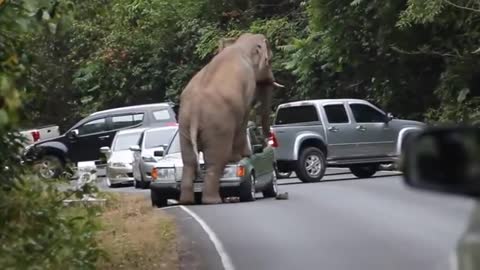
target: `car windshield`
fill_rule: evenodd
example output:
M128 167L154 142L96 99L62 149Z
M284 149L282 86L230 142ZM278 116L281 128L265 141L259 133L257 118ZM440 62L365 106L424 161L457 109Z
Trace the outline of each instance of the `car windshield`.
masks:
M166 129L161 129L150 131L148 131L145 135L145 139L144 148L147 149L159 147L163 145L168 145L176 131L177 130L173 128L170 128Z
M128 150L130 146L134 145L138 145L140 137L141 132L135 132L137 133L133 133L123 134L117 135L117 140L116 138L112 151L117 151Z
M169 147L167 155L168 154L180 153L181 152L180 145L179 137L178 132L176 132L174 137Z

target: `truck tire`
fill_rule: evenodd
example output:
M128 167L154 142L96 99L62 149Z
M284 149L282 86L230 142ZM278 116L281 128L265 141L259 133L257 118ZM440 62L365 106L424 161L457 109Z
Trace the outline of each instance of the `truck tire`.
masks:
M368 165L359 165L351 166L350 169L351 173L352 171L352 174L359 178L368 178L373 176L379 169L379 164L372 164Z
M307 147L301 151L297 164L295 171L299 179L303 182L316 182L321 181L325 173L326 169L326 161L325 154L319 149L315 147Z
M64 164L62 160L58 157L54 155L43 155L39 160L35 161L34 165L34 169L42 179L52 179L60 177L60 176L64 170Z

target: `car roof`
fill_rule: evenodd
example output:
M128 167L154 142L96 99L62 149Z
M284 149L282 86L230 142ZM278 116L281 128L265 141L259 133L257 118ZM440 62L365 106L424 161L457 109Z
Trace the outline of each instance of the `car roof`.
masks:
M320 99L306 100L296 101L280 104L279 107L299 106L304 105L312 105L310 104L322 105L328 103L343 102L341 103L348 102L362 103L366 104L370 102L360 99L349 98L345 98L343 99Z
M165 103L159 103L147 104L131 106L116 108L100 111L90 114L90 116L94 116L112 113L117 113L122 114L120 113L136 112L140 110L150 109L155 107L162 108L167 108L171 107L171 104L167 102L163 102Z

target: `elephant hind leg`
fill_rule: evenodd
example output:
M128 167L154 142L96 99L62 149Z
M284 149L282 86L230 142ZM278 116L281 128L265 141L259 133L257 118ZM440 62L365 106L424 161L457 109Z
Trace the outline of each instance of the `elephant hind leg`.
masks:
M197 153L194 152L194 149L189 139L186 137L180 134L180 144L182 145L181 149L183 164L183 170L181 184L180 200L179 201L180 204L194 204L195 200L194 195L194 180L197 175L198 162L197 157Z
M222 177L224 169L231 155L231 148L226 144L223 145L216 143L211 145L214 147L206 147L204 153L207 168L204 180L204 184L202 198L202 204L214 204L223 203L220 195L220 178Z

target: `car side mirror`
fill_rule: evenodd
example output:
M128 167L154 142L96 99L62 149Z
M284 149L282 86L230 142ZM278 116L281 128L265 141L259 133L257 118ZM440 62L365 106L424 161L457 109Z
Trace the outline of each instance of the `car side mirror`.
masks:
M480 128L470 127L447 128L431 128L424 131L415 136L406 147L403 158L403 163L404 176L406 184L416 188L464 195L476 197L480 197Z
M102 147L100 149L100 153L104 154L108 154L110 152L110 148L107 146Z
M163 148L160 150L154 151L154 157L162 157L164 156L165 148Z
M391 113L387 113L385 121L387 122L385 123L387 123L393 120L394 119L394 115Z
M263 146L259 144L260 145L253 145L252 149L254 154L261 153L263 152Z
M74 139L78 137L79 133L78 129L73 129L75 130L71 130L68 134L68 138L70 139Z
M141 150L140 146L136 145L133 145L129 147L129 150L135 152L140 152Z

